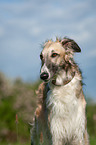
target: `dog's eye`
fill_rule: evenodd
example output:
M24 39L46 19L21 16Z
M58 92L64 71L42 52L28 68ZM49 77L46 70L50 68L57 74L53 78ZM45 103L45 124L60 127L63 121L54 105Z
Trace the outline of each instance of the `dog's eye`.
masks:
M53 58L59 55L60 54L54 53L50 56Z
M43 55L41 53L40 55L40 59L42 60L43 59Z

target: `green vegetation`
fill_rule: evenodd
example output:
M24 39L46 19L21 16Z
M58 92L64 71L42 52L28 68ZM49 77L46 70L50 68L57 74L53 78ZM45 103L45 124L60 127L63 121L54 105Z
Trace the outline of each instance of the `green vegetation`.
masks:
M0 145L30 145L30 129L34 112L36 106L36 102L37 100L35 91L37 90L38 86L40 83L40 81L37 82L33 84L31 83L26 83L21 80L22 79L17 79L13 82L11 82L8 80L6 78L1 72L0 75ZM87 108L87 116L88 124L87 122L88 128L88 130L90 138L90 144L92 145L96 145L96 105L91 102L92 103L88 103Z

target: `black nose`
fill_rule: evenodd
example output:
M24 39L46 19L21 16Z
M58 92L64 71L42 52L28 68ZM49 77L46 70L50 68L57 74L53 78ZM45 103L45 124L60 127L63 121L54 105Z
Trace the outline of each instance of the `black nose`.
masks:
M41 79L43 80L47 80L49 76L48 73L43 72L40 76Z

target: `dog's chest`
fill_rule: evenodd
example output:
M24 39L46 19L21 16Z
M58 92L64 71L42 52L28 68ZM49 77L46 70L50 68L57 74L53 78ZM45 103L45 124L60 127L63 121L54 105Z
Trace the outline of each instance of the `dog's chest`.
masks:
M63 138L63 136L66 136L67 138L71 138L73 134L77 134L83 131L84 129L85 123L84 125L85 120L84 111L83 109L81 100L76 97L76 86L70 84L68 85L59 87L55 87L51 90L49 91L47 95L47 99L46 101L47 107L49 111L49 119L50 129L53 136L55 136L54 135L58 137Z

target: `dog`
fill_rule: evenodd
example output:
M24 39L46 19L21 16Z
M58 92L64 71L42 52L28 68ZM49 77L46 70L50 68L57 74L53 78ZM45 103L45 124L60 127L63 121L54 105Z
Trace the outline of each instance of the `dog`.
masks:
M44 82L40 84L37 94L38 94L38 106L35 112L34 122L32 130L31 145L89 145L88 133L87 132L86 108L86 103L83 92L82 85L83 87L82 78L82 74L78 66L75 62L73 57L75 52L81 52L81 50L77 43L73 40L66 37L65 37L62 39L57 38L55 42L51 40L46 41L43 46L43 49L40 55L40 58L42 63L40 73L40 77L43 81Z

